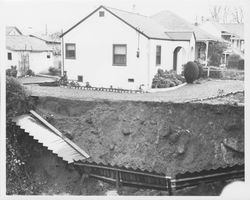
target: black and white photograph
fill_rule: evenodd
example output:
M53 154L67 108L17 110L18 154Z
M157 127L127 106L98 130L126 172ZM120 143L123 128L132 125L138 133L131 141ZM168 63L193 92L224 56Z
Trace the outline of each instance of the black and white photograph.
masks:
M44 197L76 198L90 196L112 196L123 196L135 199L139 196L163 196L167 198L190 197L194 196L219 197L223 199L250 199L249 180L247 173L248 142L247 108L245 90L249 60L249 11L250 1L246 0L90 0L40 0L36 1L20 0L6 0L1 2L1 76L1 149L0 153L1 199Z

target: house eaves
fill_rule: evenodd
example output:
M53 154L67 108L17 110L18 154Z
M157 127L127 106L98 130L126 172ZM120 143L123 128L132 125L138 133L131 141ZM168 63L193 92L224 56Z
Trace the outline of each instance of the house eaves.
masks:
M179 40L170 38L165 32L167 31L163 26L154 20L150 17L143 16L135 13L129 13L129 12L116 9L112 8L107 8L103 6L100 6L76 24L63 33L63 34L59 36L62 37L93 15L97 11L102 8L120 20L124 23L144 36L148 39L160 40L175 41L191 41L186 39ZM132 20L133 16L137 19L141 18L143 22L141 23L137 23L137 25L133 24ZM149 26L151 25L154 25L154 27ZM150 27L151 30L149 32L149 27ZM128 19L128 18L130 18L130 23ZM146 27L146 25L147 21L148 23Z

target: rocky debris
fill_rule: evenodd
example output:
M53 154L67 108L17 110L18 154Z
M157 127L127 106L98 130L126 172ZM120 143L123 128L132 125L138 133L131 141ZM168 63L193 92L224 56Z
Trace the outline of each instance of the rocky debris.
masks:
M225 138L223 141L223 145L226 147L231 149L237 152L244 153L244 145L240 143L237 139L233 138Z
M124 136L127 136L133 133L132 132L130 129L122 129L122 132Z
M93 122L92 118L88 118L84 121L89 124L93 124Z
M114 150L115 148L115 144L110 144L109 147L110 150Z
M185 151L185 145L183 143L177 146L177 150L178 154L183 154Z
M234 123L232 124L231 124L223 128L227 131L233 131L238 130L242 127L241 123Z
M92 129L90 132L95 135L98 135L99 133L100 132L96 129Z
M71 140L73 140L74 139L72 135L69 133L66 132L62 134L64 135L64 136Z
M157 121L151 120L150 123L152 125L157 125Z

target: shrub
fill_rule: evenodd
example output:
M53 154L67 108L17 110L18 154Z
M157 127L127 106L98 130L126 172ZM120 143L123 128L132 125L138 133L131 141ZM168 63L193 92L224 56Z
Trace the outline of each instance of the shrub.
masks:
M60 66L59 68L53 67L49 67L49 71L50 75L56 76L54 75L60 76L61 72Z
M185 78L187 83L193 83L193 81L195 81L198 77L199 73L199 69L196 63L191 61L190 61L184 65L184 76Z
M6 70L6 76L18 77L17 76L17 67L15 66L11 66L11 68Z
M70 83L69 81L69 86L74 87L79 87L80 86L79 83L75 81L71 81Z
M244 59L240 59L238 65L238 69L240 70L244 70Z
M34 183L31 182L29 178L30 171L29 167L26 162L29 157L29 151L26 146L22 143L24 135L19 135L17 131L12 128L10 122L11 118L28 112L30 109L34 109L34 104L33 100L27 93L24 89L22 85L16 79L12 77L6 77L6 123L7 121L6 130L6 194L31 194L32 191L34 187Z
M168 71L167 70L165 71L161 69L158 69L157 73L154 77L152 83L152 88L164 88L173 87L181 84L186 81L185 80L181 75L176 74L176 72L172 70Z
M25 75L32 76L36 75L35 74L31 69L28 69Z
M194 61L197 65L199 70L198 77L197 79L201 78L203 74L203 68L202 64L198 61Z
M15 78L11 77L6 77L6 114L7 120L14 116L19 115L25 113L31 109L33 105L32 106L32 101L23 87Z
M208 65L217 66L221 65L220 64L221 58L223 56L223 52L226 50L227 46L227 45L221 42L211 42L210 41L208 50L209 60Z
M229 55L228 59L228 63L227 67L230 68L234 68L238 69L239 62L240 60L240 56L236 54L233 54Z

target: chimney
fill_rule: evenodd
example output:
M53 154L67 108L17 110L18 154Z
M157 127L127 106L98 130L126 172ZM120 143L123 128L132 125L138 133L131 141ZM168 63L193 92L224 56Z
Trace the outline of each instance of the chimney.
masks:
M136 5L134 3L132 6L132 12L135 13L136 13Z

